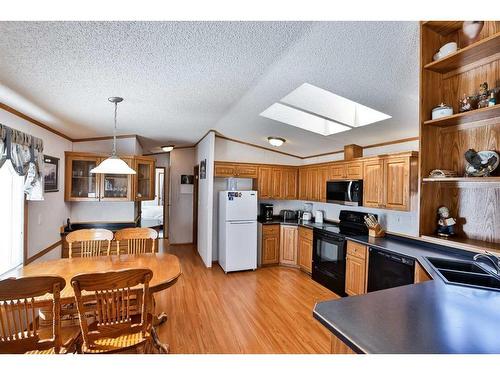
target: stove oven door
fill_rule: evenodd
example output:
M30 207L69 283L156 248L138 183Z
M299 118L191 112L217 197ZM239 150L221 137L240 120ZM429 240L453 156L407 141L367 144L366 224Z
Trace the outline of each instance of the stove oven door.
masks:
M345 279L346 257L346 242L344 237L325 233L321 231L315 231L314 236L313 263L312 278L336 293L341 296L345 296Z

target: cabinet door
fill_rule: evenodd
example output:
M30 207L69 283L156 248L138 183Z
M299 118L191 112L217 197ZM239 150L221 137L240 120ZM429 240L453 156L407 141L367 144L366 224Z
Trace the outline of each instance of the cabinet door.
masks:
M365 293L366 273L366 265L365 260L360 258L348 255L346 259L346 270L345 291L349 296L363 294Z
M408 158L396 157L390 157L384 160L385 178L385 207L389 209L405 210L409 210L409 199L410 193L409 184L410 164Z
M332 180L345 179L346 177L346 166L345 164L335 163L330 167L331 169L331 176Z
M133 200L132 191L132 187L133 175L119 174L100 174L100 192L99 197L101 201L129 201ZM134 168L133 159L129 158L122 157L121 159L125 161L130 167ZM100 158L99 163L106 159L104 158Z
M299 232L298 247L298 259L300 268L308 273L312 273L312 257L313 237L312 230L301 227L299 227L298 234Z
M280 225L263 225L262 242L262 252L261 261L263 265L275 264L279 263L280 243Z
M153 200L155 193L155 164L154 160L147 158L135 158L135 168L136 172L135 179L135 200L139 201L148 200Z
M236 175L236 166L233 164L225 164L217 163L216 161L214 168L214 176L217 177L232 177Z
M322 202L326 202L326 187L327 181L331 179L330 173L331 171L331 167L327 166L328 167L323 167L319 168L318 173L318 187L317 185L318 193L318 200Z
M306 200L308 199L307 195L308 177L308 169L306 168L299 168L298 176L299 182L299 187L298 198L301 200Z
M272 192L271 197L275 199L283 199L282 192L282 188L281 186L283 181L282 178L282 169L278 168L273 168L272 171Z
M296 168L283 168L282 171L281 191L281 195L282 199L294 200L298 198L297 189L298 191L298 186L297 181L298 173Z
M272 167L259 167L258 182L257 187L258 185L258 192L260 199L271 199L273 190L272 177Z
M318 175L319 171L318 168L312 168L308 170L308 174L307 181L308 181L307 192L308 200L317 201L321 200L320 199L320 194L318 180Z
M297 256L298 234L298 230L297 226L291 226L281 225L280 246L280 263L288 265L297 265Z
M236 166L236 176L239 178L257 178L258 176L258 168L256 165L238 164Z
M346 178L349 179L363 179L363 163L361 162L352 162L354 163L350 163L346 164Z
M377 160L371 160L364 162L363 175L364 176L363 183L363 205L370 207L383 207L384 178L384 165L383 160L375 159Z
M98 157L94 156L76 155L66 154L65 169L65 201L97 201L99 197L98 185L99 181L99 175L90 173L90 171L98 165Z

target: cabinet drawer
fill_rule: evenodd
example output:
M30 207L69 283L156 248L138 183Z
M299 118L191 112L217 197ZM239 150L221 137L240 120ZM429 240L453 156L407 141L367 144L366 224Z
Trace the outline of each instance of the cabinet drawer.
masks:
M313 239L313 230L303 227L299 226L298 231L299 237L303 238L307 240L312 241Z
M366 259L367 253L367 247L364 245L351 241L347 241L347 255L353 256L362 259Z
M279 235L280 231L280 225L278 224L263 224L262 231L264 235Z
M214 173L215 177L230 177L235 176L236 172L236 168L235 165L223 164L219 164L215 163L215 169Z

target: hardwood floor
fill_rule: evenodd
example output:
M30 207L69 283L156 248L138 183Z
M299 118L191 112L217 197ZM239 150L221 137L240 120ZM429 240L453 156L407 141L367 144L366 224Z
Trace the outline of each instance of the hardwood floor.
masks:
M225 274L217 263L210 269L206 268L192 245L163 245L160 241L160 249L178 256L180 260L183 274L177 283L168 290L156 295L157 311L165 311L168 315L168 321L159 328L160 340L170 345L171 353L183 354L192 353L330 353L330 333L311 316L313 307L316 301L338 298L335 294L311 280L309 276L299 270L277 266L264 268L252 271Z

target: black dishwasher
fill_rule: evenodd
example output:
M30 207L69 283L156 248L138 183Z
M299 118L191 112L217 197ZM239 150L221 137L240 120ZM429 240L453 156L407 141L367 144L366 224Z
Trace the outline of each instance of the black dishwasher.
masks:
M410 258L371 248L369 250L369 261L368 280L367 291L370 292L414 283L414 260Z

